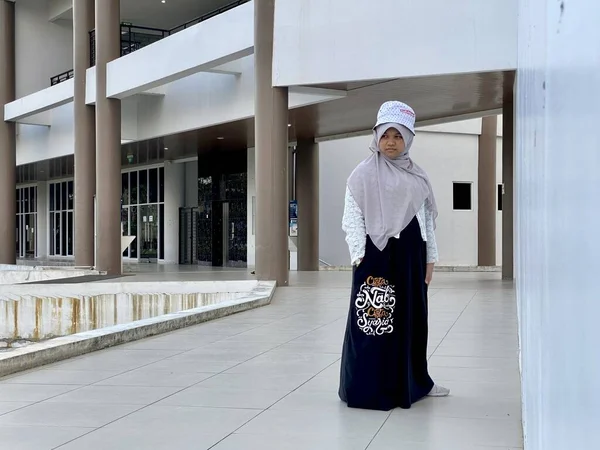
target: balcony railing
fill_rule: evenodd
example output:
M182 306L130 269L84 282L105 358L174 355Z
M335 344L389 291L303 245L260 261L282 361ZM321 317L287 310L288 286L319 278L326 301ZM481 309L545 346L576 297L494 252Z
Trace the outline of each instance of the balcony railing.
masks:
M51 86L53 86L70 79L74 77L74 73L73 69L67 71L52 77L51 78Z
M238 0L203 15L171 29L163 29L139 26L128 23L121 23L121 56L129 54L176 33L235 8L250 1L251 0ZM90 31L90 63L93 67L96 62L95 35L95 30Z
M210 12L191 20L182 25L173 28L169 31L169 35L171 35L195 25L216 16L249 2L251 0L237 0L222 7L214 10Z
M226 12L250 1L251 0L237 0L173 28L169 30L149 27L137 26L130 23L121 23L121 56L129 54L171 35L184 30L197 24ZM58 75L51 77L51 87L74 77L73 69ZM90 65L94 66L96 62L95 29L90 32Z

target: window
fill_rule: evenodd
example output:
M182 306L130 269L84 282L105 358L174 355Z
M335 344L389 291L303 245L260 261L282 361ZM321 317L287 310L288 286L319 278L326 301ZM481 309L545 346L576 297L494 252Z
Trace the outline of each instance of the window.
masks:
M498 187L497 201L498 207L498 211L502 211L502 207L503 191L503 184L499 184Z
M49 248L51 256L73 256L74 221L73 217L74 201L74 185L72 180L53 183L49 183Z
M453 182L453 210L472 210L472 183L468 182Z

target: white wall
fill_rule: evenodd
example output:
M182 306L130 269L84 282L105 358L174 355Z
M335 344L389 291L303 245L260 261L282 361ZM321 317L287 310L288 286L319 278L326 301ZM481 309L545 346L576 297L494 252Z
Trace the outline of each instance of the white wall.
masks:
M598 284L600 244L598 233L600 226L599 198L600 136L597 131L600 115L597 105L600 94L600 75L598 56L600 52L600 3L596 1L576 1L532 0L520 3L519 44L519 68L517 92L516 209L516 272L520 325L525 450L600 449L600 391L597 387L600 379L600 326L600 292Z
M132 96L121 101L121 140L134 141L138 141L138 110L139 96Z
M450 3L446 0L380 0L375 4L362 0L277 0L275 11L275 31L273 77L275 85L294 85L417 76L425 75L514 69L516 65L517 14L517 0L455 0Z
M248 57L243 59L244 74L240 76L206 73L200 73L179 80L164 86L164 97L152 96L144 96L140 98L138 119L139 127L139 139L145 139L200 128L252 116L254 112L254 64L253 57Z
M47 2L42 0L17 0L16 5L16 89L17 99L50 86L50 78L73 68L73 57L72 22L66 21L48 22L49 14Z
M413 159L425 169L429 175L437 200L439 215L437 221L436 235L441 264L452 265L477 265L478 241L477 229L478 195L478 135L465 135L434 133L425 132L418 135L413 146L412 153ZM471 199L472 207L471 211L453 211L453 182L468 182L472 183Z
M165 217L163 218L164 224L164 263L179 264L179 208L184 206L185 186L185 165L182 163L175 163L168 161L164 164L165 182L164 190L165 198L164 205Z
M477 265L478 157L478 135L481 129L481 120L447 124L442 128L426 127L427 130L437 129L440 131L423 131L419 129L411 154L413 159L428 172L434 189L439 211L436 234L441 265ZM358 163L368 156L371 136L321 142L319 150L320 160L320 258L333 265L349 265L349 255L344 233L341 229L341 220L343 212L345 187L347 178ZM472 182L472 211L453 211L453 182ZM501 264L501 212L497 212L497 263ZM501 162L501 138L498 138L497 167L497 184L501 183L502 175Z

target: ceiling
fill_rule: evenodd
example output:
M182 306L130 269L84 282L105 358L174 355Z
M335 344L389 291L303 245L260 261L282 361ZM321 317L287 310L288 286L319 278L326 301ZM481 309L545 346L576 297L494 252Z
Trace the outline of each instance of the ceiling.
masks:
M291 110L289 114L289 142L312 138L323 139L366 132L373 126L379 107L383 102L393 99L404 101L414 108L418 118L417 125L430 125L483 116L487 113L497 113L502 107L504 99L514 82L514 72L486 72L488 73L435 76L382 81L362 82L358 84L318 86L326 88L347 90L347 97ZM216 126L165 137L164 142L170 151L164 155L169 159L187 158L209 150L237 150L254 146L254 119L250 118Z

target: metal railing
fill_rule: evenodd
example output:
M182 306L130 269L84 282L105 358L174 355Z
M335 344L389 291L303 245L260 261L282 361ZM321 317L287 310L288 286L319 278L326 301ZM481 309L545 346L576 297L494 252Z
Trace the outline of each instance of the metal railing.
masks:
M53 86L68 80L74 77L74 70L72 69L67 71L52 77L51 76L50 82L51 80L51 86Z
M182 25L175 27L169 30L169 35L174 34L216 16L249 2L251 0L238 0L224 6L191 20L187 22Z
M137 26L130 23L121 23L121 56L129 54L156 42L164 38L186 29L249 2L251 0L238 0L212 11L171 29L165 29ZM90 63L93 67L96 62L95 29L90 32Z
M120 55L123 56L136 51L171 35L184 30L223 13L249 2L251 0L238 0L233 2L191 20L183 24L168 30L156 28L137 26L130 23L121 23L121 48ZM73 68L58 75L51 77L51 87L69 79L73 78L74 74ZM96 62L95 29L89 32L90 38L90 65L94 66Z

